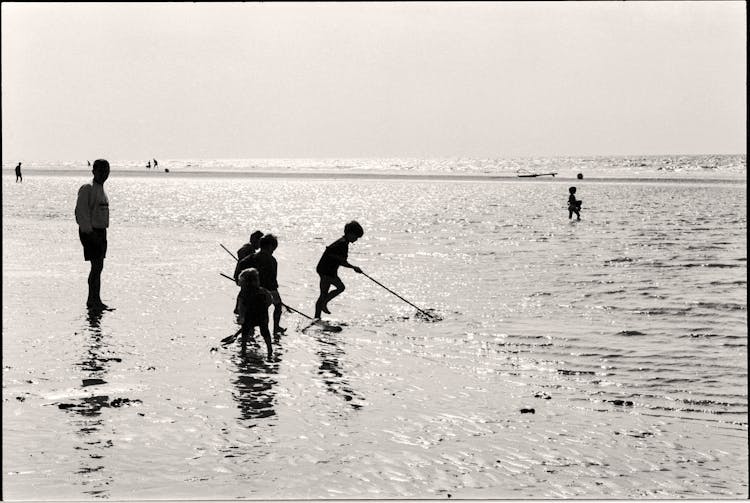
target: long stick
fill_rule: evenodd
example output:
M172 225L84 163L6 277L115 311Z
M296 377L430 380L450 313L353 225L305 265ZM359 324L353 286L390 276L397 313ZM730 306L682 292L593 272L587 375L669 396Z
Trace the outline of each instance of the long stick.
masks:
M407 300L398 294L368 275L366 273L362 272L363 275L389 292L396 296L408 304L415 308L420 312L432 319L433 316Z
M239 261L239 260L230 250L226 248L223 244L219 243L221 247L235 259L235 261Z
M294 312L310 320L314 320L315 319L283 303L281 305L289 310Z
M237 332L221 340L221 344L224 345L228 345L234 342L242 331L241 327Z
M282 306L310 320L314 320L314 318L310 316L309 316L302 312L284 303L282 303ZM231 282L235 282L235 280L229 276L225 274L220 272L219 274L227 279L233 281Z
M323 331L334 332L338 332L342 331L342 327L333 325L329 325L322 320L313 318L283 303L282 302L282 306L312 321L311 323L300 331L300 332L304 333L307 329L316 324L322 327Z
M313 325L318 324L324 327L323 329L328 331L335 332L339 332L342 330L341 327L329 325L325 323L321 320L311 317L302 312L291 307L286 304L282 303L282 306L312 321L312 322L309 326L302 330L302 332L308 328ZM222 340L222 344L229 344L233 342L238 337L239 331L237 333ZM220 272L219 274L224 277L233 282L236 280L225 274Z

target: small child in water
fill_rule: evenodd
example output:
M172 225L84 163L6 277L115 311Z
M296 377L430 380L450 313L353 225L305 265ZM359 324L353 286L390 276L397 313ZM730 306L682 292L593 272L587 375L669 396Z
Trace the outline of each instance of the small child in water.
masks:
M364 232L360 224L353 220L344 226L344 235L326 248L315 270L320 275L320 294L315 306L315 318L319 319L322 311L330 315L327 305L330 301L345 290L345 286L338 275L338 268L341 266L353 269L356 273L363 273L360 268L352 265L347 261L349 243L353 243L363 236ZM336 288L329 293L329 289L332 285Z
M270 362L272 358L272 345L270 333L268 327L269 320L268 315L268 308L272 303L272 296L268 291L260 286L259 272L253 268L244 269L239 275L238 282L241 288L237 301L238 321L241 325L242 341L243 349L246 344L248 336L253 339L255 326L259 327L267 348L267 357Z
M580 220L580 212L582 201L576 199L575 195L576 191L576 187L570 187L569 190L570 195L569 196L568 203L569 219L572 219L573 212L577 215L577 220Z

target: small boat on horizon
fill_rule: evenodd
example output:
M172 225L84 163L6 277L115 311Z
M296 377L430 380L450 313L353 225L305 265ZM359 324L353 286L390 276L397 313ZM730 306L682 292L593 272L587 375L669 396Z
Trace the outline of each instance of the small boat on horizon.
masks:
M546 176L550 176L555 177L557 173L558 172L540 173L531 173L524 169L521 169L517 170L517 177L531 177Z

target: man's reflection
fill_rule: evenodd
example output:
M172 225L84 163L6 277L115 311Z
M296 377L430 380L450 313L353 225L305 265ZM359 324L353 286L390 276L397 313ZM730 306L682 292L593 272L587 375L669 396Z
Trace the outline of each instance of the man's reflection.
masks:
M95 395L82 398L72 402L59 404L59 408L77 415L71 422L78 430L76 434L83 442L74 448L86 454L81 460L81 468L75 473L81 476L80 485L92 487L83 493L98 497L108 497L109 493L107 488L113 480L111 475L102 475L104 468L102 460L108 448L112 446L112 441L100 438L103 424L101 409L111 407L110 398L106 395ZM82 362L75 364L82 369L83 373L81 386L83 390L90 386L106 383L105 378L111 361L120 361L120 358L108 358L104 356L106 348L101 327L102 311L88 310L83 332L87 337L87 350Z
M323 335L316 338L320 344L320 348L317 354L321 360L318 375L322 376L324 382L326 386L327 391L340 396L355 410L362 408L362 404L364 400L357 392L351 389L348 381L344 378L339 366L339 357L345 353L338 345L335 338L327 338Z

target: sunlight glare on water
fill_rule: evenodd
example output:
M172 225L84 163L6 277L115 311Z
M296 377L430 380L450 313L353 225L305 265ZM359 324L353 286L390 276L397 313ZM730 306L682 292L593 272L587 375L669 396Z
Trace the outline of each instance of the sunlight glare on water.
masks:
M746 186L736 183L576 182L583 206L581 223L567 220L567 180L500 182L179 177L152 180L114 173L107 183L112 215L102 295L118 309L92 320L83 309L87 266L82 259L73 218L75 192L84 179L67 176L29 176L20 188L3 176L3 357L4 491L9 498L286 498L401 498L716 497L747 495ZM218 243L236 251L256 228L278 235L279 290L285 303L310 316L319 286L315 266L324 248L343 234L343 225L353 218L364 226L365 237L350 246L349 260L390 290L441 320L430 324L419 311L372 281L345 268L341 273L347 291L331 303L331 321L344 328L339 334L323 331L298 314L283 314L288 332L278 341L274 362L264 362L262 346L219 348L219 340L233 332L234 285L217 273L232 274L234 262Z

